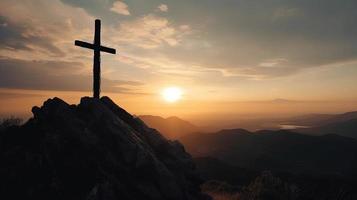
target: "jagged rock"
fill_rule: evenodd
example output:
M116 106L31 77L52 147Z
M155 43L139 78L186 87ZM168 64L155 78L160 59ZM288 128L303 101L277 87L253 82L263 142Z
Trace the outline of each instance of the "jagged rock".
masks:
M108 97L97 99L83 97L79 105L70 105L58 98L49 99L40 107L34 107L32 111L34 115L27 123L19 127L14 126L3 130L0 135L0 193L1 199L69 199L108 200L114 199L135 200L201 200L210 198L201 192L199 187L201 180L197 174L191 157L179 142L166 140L159 132L146 126L142 121L134 117L118 106Z

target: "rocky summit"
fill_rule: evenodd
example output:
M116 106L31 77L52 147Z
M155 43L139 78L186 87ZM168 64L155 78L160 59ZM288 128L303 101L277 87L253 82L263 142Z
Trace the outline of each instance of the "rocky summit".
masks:
M30 199L103 200L119 199L124 200L198 200L211 199L201 192L200 187L201 180L195 169L193 161L180 142L167 140L156 130L148 127L139 119L134 117L118 106L108 96L98 99L83 97L79 105L70 105L58 98L49 99L40 107L32 108L33 116L24 125L8 127L0 132L0 199Z

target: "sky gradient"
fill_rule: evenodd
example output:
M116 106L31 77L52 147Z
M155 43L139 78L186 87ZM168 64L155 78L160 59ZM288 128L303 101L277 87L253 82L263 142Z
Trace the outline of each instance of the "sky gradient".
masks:
M152 114L164 116L175 115L193 119L198 116L269 115L273 114L290 115L312 112L341 112L357 110L357 1L353 0L219 0L160 0L24 0L1 0L0 5L0 115L28 115L32 105L39 105L48 98L58 96L72 103L78 103L81 96L91 96L92 82L92 52L86 49L75 47L73 43L75 39L93 42L94 19L98 18L102 20L102 44L117 49L117 55L102 55L102 91L130 112L137 114ZM183 99L175 103L164 102L159 93L168 86L180 87L183 91Z

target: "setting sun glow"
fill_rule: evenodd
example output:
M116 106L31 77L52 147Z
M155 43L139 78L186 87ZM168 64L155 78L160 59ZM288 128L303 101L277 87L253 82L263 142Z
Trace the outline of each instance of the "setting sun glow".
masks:
M170 102L170 103L175 102L181 99L182 95L182 90L180 88L176 87L167 87L169 88L165 88L162 92L162 97L163 97L165 101Z

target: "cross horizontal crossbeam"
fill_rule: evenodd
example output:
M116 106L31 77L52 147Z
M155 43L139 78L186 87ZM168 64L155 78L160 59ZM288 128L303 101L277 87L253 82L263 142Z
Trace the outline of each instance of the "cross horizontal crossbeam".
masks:
M97 46L90 43L85 42L77 40L75 40L75 45L78 46L90 49L93 49L93 51L96 47ZM99 46L99 51L105 52L113 54L116 54L116 50L115 49L103 46Z

